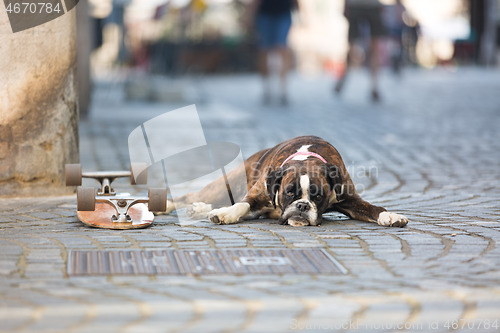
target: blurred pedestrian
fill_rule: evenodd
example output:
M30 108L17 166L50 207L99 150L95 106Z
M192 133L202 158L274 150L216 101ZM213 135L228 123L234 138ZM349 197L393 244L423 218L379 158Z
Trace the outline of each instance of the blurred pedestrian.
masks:
M287 84L287 78L291 65L290 53L287 42L288 35L292 21L291 17L292 11L298 9L298 4L297 0L253 0L249 8L249 15L247 24L250 26L254 23L258 38L258 44L259 48L258 63L259 71L263 80L263 104L270 104L272 96L270 74L271 74L270 61L272 56L276 54L280 61L280 68L279 73L280 81L279 98L282 105L288 105Z
M408 14L406 14L406 10L401 0L396 0L394 4L385 6L383 12L383 21L389 35L394 45L391 49L391 58L392 68L396 74L399 74L402 66L403 60L403 33L405 29L406 25L404 21L404 16Z
M344 14L348 21L349 25L348 36L349 48L346 61L345 69L341 76L335 85L334 90L338 95L342 91L347 76L352 63L353 49L354 43L360 39L369 39L369 62L371 77L371 97L372 101L376 102L380 100L380 96L378 84L379 60L379 52L381 38L385 33L385 29L382 20L382 11L383 5L377 0L345 0L345 7Z

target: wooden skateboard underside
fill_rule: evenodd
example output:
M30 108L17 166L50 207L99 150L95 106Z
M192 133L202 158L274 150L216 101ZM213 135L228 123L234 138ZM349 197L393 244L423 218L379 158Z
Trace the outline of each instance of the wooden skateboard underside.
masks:
M148 208L145 204L139 203L134 205L129 208L128 213L132 220L132 222L118 223L112 221L112 216L116 214L116 210L110 204L104 203L95 203L95 211L77 211L78 219L85 224L92 227L111 229L135 229L149 227L153 222L154 218L154 214L148 210Z

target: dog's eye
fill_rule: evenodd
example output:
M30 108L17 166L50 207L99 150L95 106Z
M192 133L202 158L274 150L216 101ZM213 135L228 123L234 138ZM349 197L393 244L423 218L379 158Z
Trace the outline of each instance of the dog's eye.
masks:
M286 194L287 197L292 197L296 194L292 191L288 191Z
M324 198L320 195L315 195L313 199L315 201L320 201Z

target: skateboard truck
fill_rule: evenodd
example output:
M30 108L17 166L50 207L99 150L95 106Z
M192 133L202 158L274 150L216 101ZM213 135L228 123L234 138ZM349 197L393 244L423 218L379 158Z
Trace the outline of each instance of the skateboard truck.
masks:
M131 184L147 184L147 164L137 163L132 166L130 171L82 172L81 164L67 164L65 170L66 186L79 186L77 189L77 212L78 218L84 223L96 227L112 229L125 229L140 228L148 226L154 221L154 215L150 212L157 211L166 211L166 189L149 188L148 197L136 197L126 193L117 194L111 185L115 179L125 177L130 177ZM100 182L100 189L97 190L91 187L82 187L82 178L93 178ZM139 171L137 177L132 171Z
M124 199L114 199L118 201L114 202L112 198L107 200L107 201L113 204L117 210L118 216L114 215L112 217L113 222L120 223L128 222L129 223L132 221L130 215L127 214L128 212L129 207L136 203L146 203L148 199L141 199L130 200Z

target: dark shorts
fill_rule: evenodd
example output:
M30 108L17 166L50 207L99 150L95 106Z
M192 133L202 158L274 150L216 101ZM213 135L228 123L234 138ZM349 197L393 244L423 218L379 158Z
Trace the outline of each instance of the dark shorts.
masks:
M283 46L287 46L287 38L291 25L291 13L283 13L285 14L277 15L259 14L256 19L256 27L258 35L259 47L265 49Z
M349 30L348 37L349 41L353 41L360 38L364 37L368 34L372 37L379 37L384 36L386 32L382 20L382 14L381 9L377 8L349 8L346 12L346 17L349 22Z

